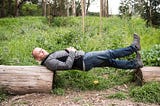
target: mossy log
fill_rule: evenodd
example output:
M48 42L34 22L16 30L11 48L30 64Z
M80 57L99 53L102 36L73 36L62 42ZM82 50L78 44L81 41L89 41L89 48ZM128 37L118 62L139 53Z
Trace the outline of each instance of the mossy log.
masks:
M142 85L146 82L156 81L160 82L160 67L146 66L142 68L140 68L135 70L135 80L138 84Z
M10 94L19 94L36 93L47 93L51 91L52 89L52 82L54 75L53 77L53 72L49 70L42 66L10 66L0 65L0 89Z

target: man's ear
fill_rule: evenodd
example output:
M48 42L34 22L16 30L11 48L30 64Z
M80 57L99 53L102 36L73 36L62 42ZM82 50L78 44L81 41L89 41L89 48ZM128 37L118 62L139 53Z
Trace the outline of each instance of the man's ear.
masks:
M45 52L42 50L41 52L44 54Z

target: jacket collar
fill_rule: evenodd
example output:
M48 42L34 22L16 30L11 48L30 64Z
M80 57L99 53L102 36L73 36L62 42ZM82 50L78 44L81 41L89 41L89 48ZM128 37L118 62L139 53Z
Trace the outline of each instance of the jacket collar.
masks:
M49 54L42 60L41 65L44 65L44 63L46 60L51 54L52 53Z

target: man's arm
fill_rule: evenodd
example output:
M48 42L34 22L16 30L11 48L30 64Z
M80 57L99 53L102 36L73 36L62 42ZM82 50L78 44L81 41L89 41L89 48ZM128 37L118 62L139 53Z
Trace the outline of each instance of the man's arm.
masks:
M66 49L67 50L69 54L65 62L60 61L57 59L56 58L48 60L47 62L46 60L46 64L45 64L47 68L53 71L58 70L64 70L71 69L75 58L75 55L76 49L75 49L71 47Z

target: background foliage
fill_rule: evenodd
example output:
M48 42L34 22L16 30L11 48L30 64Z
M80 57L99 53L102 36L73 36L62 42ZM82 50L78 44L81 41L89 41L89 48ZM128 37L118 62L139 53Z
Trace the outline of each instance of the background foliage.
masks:
M99 33L99 17L89 17L89 16L85 18L85 33L82 32L81 17L57 17L52 19L50 24L48 24L48 20L43 17L35 17L27 16L29 17L8 18L0 19L0 65L39 65L33 59L31 55L32 49L35 47L40 47L44 48L48 51L51 52L62 49L65 49L66 47L73 46L79 50L90 51L97 50L114 49L129 46L133 39L133 33L136 33L140 35L142 48L141 52L143 61L145 65L160 66L160 51L160 29L156 29L151 27L146 27L145 22L143 19L137 17L133 17L129 20L125 19L122 19L118 17L102 18L103 23L101 36ZM112 87L116 85L127 84L131 83L133 78L133 74L131 70L123 70L111 68L95 68L88 72L82 72L77 70L73 70L58 72L56 77L55 88L52 92L62 96L66 92L64 91L69 89L78 91L81 90L103 90ZM146 96L141 96L144 94L134 94L142 89L134 87L132 89L136 89L137 91L133 90L131 96L129 97L138 98L138 102L142 100L146 102L159 102L159 98L155 97L155 101L150 100L155 95L150 95L151 98L147 99L140 99L143 98L148 98L147 93ZM127 97L122 93L111 96L116 98L116 97L121 99ZM160 83L155 83L159 85L153 86L151 84L151 89L159 89ZM4 95L3 92L0 96L1 100L4 100ZM124 59L133 59L135 55ZM153 90L153 92L157 92L157 90ZM143 87L148 86L147 84Z
M160 1L158 0L123 0L121 3L120 8L119 6L120 14L124 17L129 17L137 15L141 16L142 18L146 20L146 24L152 26L159 27L160 25Z
M18 18L11 18L0 19L0 39L1 43L0 54L0 64L19 65L33 65L34 61L31 55L31 52L34 47L40 47L44 48L50 52L52 52L56 50L63 49L69 46L73 46L77 48L77 49L81 49L87 52L90 51L97 50L114 49L129 46L133 40L132 36L135 32L140 35L141 39L142 51L143 58L145 65L154 65L159 66L159 59L160 41L159 43L160 38L159 33L160 35L160 30L150 27L145 27L145 21L139 18L132 18L131 20L121 19L117 17L109 18L103 18L103 29L101 35L99 35L99 17L86 17L85 31L84 35L82 32L81 19L80 17L75 18L69 17L62 17L54 18L51 22L50 26L45 18L41 17L20 17Z

